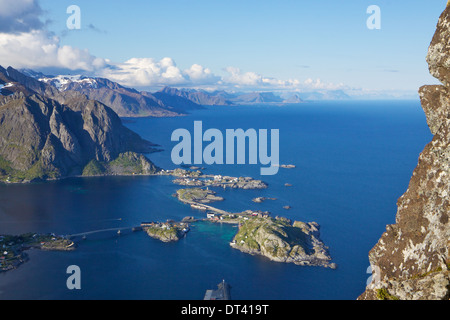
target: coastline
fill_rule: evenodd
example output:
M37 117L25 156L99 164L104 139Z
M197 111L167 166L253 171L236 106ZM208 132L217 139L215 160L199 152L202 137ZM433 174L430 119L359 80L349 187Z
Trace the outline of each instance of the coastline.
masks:
M282 217L271 218L271 212L258 210L246 210L236 213L229 212L212 206L211 203L226 200L208 188L251 189L255 190L268 188L268 184L260 180L256 180L250 177L233 177L209 174L205 174L199 170L191 170L181 169L167 170L158 168L155 173L96 175L81 175L43 180L45 181L57 181L61 179L118 176L174 176L173 183L184 187L184 189L178 189L175 195L178 200L194 209L205 213L206 218L196 219L192 217L186 217L180 222L169 220L165 222L142 222L139 230L146 232L148 236L163 242L175 242L185 237L190 230L190 223L198 221L213 223L220 223L237 225L239 229L230 244L233 248L252 255L258 254L266 257L273 261L291 263L302 265L319 266L335 268L335 264L330 262L332 257L328 254L328 249L319 238L318 230L320 226L316 223L291 222L287 219ZM281 221L288 222L291 226L286 224L282 227L294 230L297 225L302 225L302 231L295 229L297 233L301 232L302 241L288 236L284 238L279 236L279 230L269 230L269 238L273 241L279 241L284 247L288 243L294 248L295 254L289 251L275 257L266 250L262 249L266 245L263 240L258 243L256 249L247 247L241 241L237 243L236 239L239 239L243 226L257 222L263 225L278 223ZM2 271L12 270L29 260L24 251L33 248L42 250L75 251L76 244L63 236L54 236L53 243L45 244L22 245L16 256L14 264L7 268L3 268ZM277 200L274 198L262 198L269 200Z
M0 256L0 273L16 269L21 265L29 260L29 258L25 251L36 249L43 251L74 251L76 247L75 243L67 239L66 237L53 234L45 234L29 233L16 236L8 235L0 235L0 245L2 249Z

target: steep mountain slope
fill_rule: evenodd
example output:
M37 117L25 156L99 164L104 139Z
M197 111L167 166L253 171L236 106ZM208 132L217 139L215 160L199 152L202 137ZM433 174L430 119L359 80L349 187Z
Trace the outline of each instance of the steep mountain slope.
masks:
M143 139L138 135L122 125L121 120L115 112L98 101L90 100L80 93L63 94L52 87L27 76L12 68L5 69L0 67L0 81L9 84L6 91L2 88L0 98L0 180L10 182L19 182L37 179L57 178L81 174L85 166L93 160L107 164L116 159L122 154L126 154L135 159L135 153L145 153L153 151L155 145ZM155 171L156 167L147 160L146 168L148 173Z
M369 258L373 272L372 282L358 299L411 299L416 300L443 299L448 300L450 296L450 226L449 222L450 204L450 83L450 7L447 7L440 17L436 32L429 48L427 59L431 74L441 81L443 85L422 87L419 92L429 127L434 136L433 140L428 144L420 155L418 165L414 171L407 191L398 201L398 210L396 218L396 224L387 226L386 231L370 253Z

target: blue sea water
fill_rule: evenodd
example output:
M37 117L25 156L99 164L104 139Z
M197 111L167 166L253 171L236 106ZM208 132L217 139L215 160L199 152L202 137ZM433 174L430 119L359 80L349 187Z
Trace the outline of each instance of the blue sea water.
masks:
M229 243L236 231L236 226L204 223L195 223L187 237L176 243L166 244L150 238L141 232L119 235L112 234L89 238L80 244L75 252L53 252L29 251L30 260L15 270L0 274L0 299L202 299L206 289L213 289L223 278L232 285L232 299L267 300L337 299L356 299L364 290L368 276L368 252L376 243L387 225L395 222L396 201L406 190L420 153L432 137L418 101L374 101L368 102L322 102L285 106L208 107L184 117L166 118L125 119L125 124L149 140L160 145L165 151L148 156L161 168L174 169L170 154L175 143L170 140L173 129L184 128L193 131L194 120L202 120L204 129L280 129L280 164L296 164L296 169L281 169L276 176L260 176L260 165L220 165L206 166L205 173L239 176L251 176L268 182L270 188L263 190L216 190L225 200L215 206L235 212L251 209L267 210L277 215L307 222L316 220L321 226L321 237L330 250L333 260L339 267L335 270L272 262L262 257L251 256L231 248ZM70 234L99 229L138 225L143 221L179 220L186 216L203 217L204 214L178 202L172 195L177 188L168 177L103 177L99 178L73 178L53 182L24 185L0 185L0 234L18 234L28 232L54 232L58 234ZM77 264L81 269L82 290L69 291L66 286L66 268ZM256 204L250 200L258 196L274 197L279 200ZM282 209L286 205L292 206L291 210Z

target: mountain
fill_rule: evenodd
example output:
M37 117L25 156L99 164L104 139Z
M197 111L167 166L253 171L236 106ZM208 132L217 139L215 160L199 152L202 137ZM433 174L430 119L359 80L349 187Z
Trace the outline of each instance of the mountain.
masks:
M253 92L251 93L246 93L237 95L235 98L231 99L231 101L237 104L253 104L274 103L282 103L283 99L280 97L271 92Z
M283 100L283 103L292 104L296 104L305 102L300 98L301 97L297 94L296 94L292 95L292 96L288 98Z
M60 92L75 91L84 94L89 100L96 100L101 102L112 109L121 117L144 117L148 116L157 117L170 117L183 115L184 113L175 110L176 106L165 104L150 93L146 92L140 92L134 89L124 87L117 83L104 78L92 77L87 77L78 75L72 76L48 76L28 70L23 74L28 74L32 75L34 79L51 86Z
M205 91L193 90L182 90L166 87L154 95L164 101L163 94L174 97L180 97L188 100L196 104L192 106L198 109L198 106L228 106L233 104L229 101L224 97L220 95L216 95L215 93L209 93Z
M38 179L51 179L93 173L85 170L88 165L103 169L95 172L97 174L110 174L114 164L114 172L150 174L158 169L147 159L139 154L155 151L155 146L124 126L116 113L99 101L91 100L81 93L74 91L61 92L53 86L41 82L10 67L6 69L0 66L0 158L0 180L8 182L23 182Z
M183 90L167 87L166 87L159 92L152 94L166 104L184 106L183 110L188 110L198 108L200 106L229 106L243 104L256 104L275 103L279 104L286 103L301 103L304 101L296 94L291 95L286 100L271 92L233 93L229 93L225 91L217 91L209 92L197 90Z
M194 102L200 105L211 106L229 106L234 104L224 96L223 96L219 94L210 93L203 91L194 91L189 93L189 99Z
M417 166L414 171L407 190L397 202L398 209L395 224L386 226L386 230L369 254L369 258L373 275L371 282L359 299L406 300L450 300L450 195L449 191L450 181L450 127L449 112L450 90L450 68L448 62L450 58L450 6L446 7L439 20L436 32L430 44L427 57L430 73L440 81L443 85L432 85L420 87L419 93L421 101L433 139L420 154Z
M152 95L167 105L175 106L174 109L181 113L189 111L189 110L202 109L203 107L197 103L191 100L189 92L183 90L179 90L175 88L166 87Z
M300 96L302 100L307 100L311 101L320 100L347 100L351 99L351 97L341 90L329 90L325 91L319 91L305 92L299 93L299 97Z

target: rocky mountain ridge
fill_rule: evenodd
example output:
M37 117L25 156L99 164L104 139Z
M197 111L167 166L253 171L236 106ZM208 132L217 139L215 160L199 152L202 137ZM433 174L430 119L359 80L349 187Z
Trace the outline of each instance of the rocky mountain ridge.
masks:
M124 126L119 117L114 111L100 102L88 99L82 94L75 92L61 92L51 86L27 76L10 67L6 69L0 66L0 82L2 86L0 94L0 180L6 182L24 182L39 179L53 179L82 174L85 166L93 160L104 163L110 163L122 155L127 155L130 161L123 163L129 164L135 159L138 153L148 153L156 150L154 144L143 139L138 135ZM156 171L156 167L147 159L142 173L150 173Z
M427 60L431 74L441 81L442 85L424 86L419 89L422 106L425 112L430 129L434 137L420 155L417 167L414 171L408 188L398 201L398 208L395 225L387 225L386 231L369 254L369 258L373 274L371 282L359 299L408 300L450 300L450 226L449 222L450 204L450 73L450 7L446 7L440 18L428 51Z

